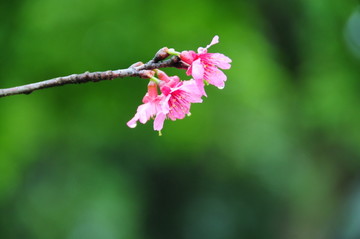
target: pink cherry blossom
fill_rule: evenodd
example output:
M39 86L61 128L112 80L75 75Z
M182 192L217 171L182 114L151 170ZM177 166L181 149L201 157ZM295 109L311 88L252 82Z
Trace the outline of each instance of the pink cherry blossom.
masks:
M166 97L162 94L158 96L157 84L151 81L148 86L148 91L143 99L143 104L139 106L135 115L127 124L131 128L135 128L138 120L141 124L145 124L150 118L155 117L154 124L154 130L159 131L163 128L163 124L166 117L166 115L169 111L169 107L163 103Z
M186 115L190 113L190 109L191 103L202 103L202 94L197 86L195 81L193 79L186 81L180 81L179 77L175 76L169 77L163 72L159 70L158 73L159 78L162 82L160 84L160 89L163 94L166 97L163 104L167 104L169 111L167 114L167 117L174 121L174 120L179 119L183 119Z
M219 37L215 36L212 40L210 44L203 48L202 47L198 48L198 54L193 51L185 51L181 52L180 56L181 60L189 64L190 66L187 71L187 75L192 75L202 95L206 95L204 88L204 80L220 89L224 88L227 78L225 74L217 68L225 69L229 69L231 66L231 59L224 55L219 53L207 53L208 48L213 45L219 43Z
M143 99L143 104L139 106L135 115L127 124L130 128L136 127L137 121L144 124L151 118L154 118L154 130L159 131L163 128L163 125L166 118L173 120L179 119L183 119L186 115L190 113L190 109L191 103L202 103L202 94L193 79L186 81L180 81L179 76L167 76L164 72L157 70L160 81L159 85L161 92L160 96L157 89L158 85L154 82L151 81L148 86L148 91Z

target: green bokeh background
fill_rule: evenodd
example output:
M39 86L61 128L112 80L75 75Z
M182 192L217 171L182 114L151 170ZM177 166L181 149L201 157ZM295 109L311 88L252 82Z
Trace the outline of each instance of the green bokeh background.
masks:
M133 78L59 87L0 99L0 238L58 239L113 239L199 239L272 238L310 239L314 238L355 239L360 237L360 5L356 0L331 1L327 0L184 1L106 0L30 0L4 1L0 1L0 89L75 73L125 68L135 62L150 60L158 49L165 46L181 51L206 46L216 34L220 36L220 44L213 46L210 52L221 52L233 59L232 68L226 72L228 79L225 89L219 90L211 86L207 87L208 96L203 103L192 105L192 116L176 122L167 121L160 138L149 123L130 130L125 124L134 114L146 90L147 80ZM186 76L181 70L169 69L168 73Z

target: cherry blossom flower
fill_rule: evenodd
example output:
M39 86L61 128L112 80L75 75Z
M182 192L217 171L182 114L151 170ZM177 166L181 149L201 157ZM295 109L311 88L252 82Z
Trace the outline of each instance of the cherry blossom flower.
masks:
M137 122L144 124L152 118L154 119L154 130L159 131L160 135L166 119L176 120L185 118L185 116L190 114L190 108L192 103L202 103L202 96L206 95L204 88L205 83L214 85L220 89L224 88L227 77L220 69L230 69L231 59L220 53L208 53L208 49L213 45L219 43L219 37L215 35L210 44L203 48L199 46L197 53L193 51L189 51L177 52L173 49L164 48L159 51L154 59L154 62L163 60L170 55L174 55L179 56L184 66L189 65L186 72L187 75L190 75L194 78L186 81L180 81L179 76L169 76L164 72L158 69L151 70L144 75L143 78L150 78L151 80L148 86L148 90L143 99L143 104L138 106L136 114L127 124L130 128L136 127ZM153 76L157 74L158 79Z
M173 120L182 119L190 113L190 107L191 103L202 103L202 95L193 79L186 81L180 81L179 76L168 76L163 72L157 69L159 80L160 78L159 85L161 92L159 96L156 82L151 81L148 86L148 91L143 99L143 104L139 106L135 115L127 124L130 128L136 127L138 121L144 124L151 118L154 118L154 130L159 131L163 128L163 125L166 118Z
M193 79L186 81L180 81L179 77L175 76L169 77L163 71L158 70L158 76L161 81L160 86L160 90L165 96L164 104L167 104L169 111L166 116L172 120L182 119L190 113L190 107L191 103L202 103L202 94L198 87L197 87L196 83Z
M148 85L148 91L142 100L144 104L140 105L137 109L137 113L135 115L127 124L130 128L135 128L138 120L141 124L145 124L150 118L155 117L154 124L154 130L159 131L163 128L163 124L166 117L166 115L169 111L169 107L163 103L166 97L162 94L158 96L157 84L151 81Z
M191 66L187 69L187 75L192 75L196 83L202 94L202 95L206 95L204 88L204 80L210 84L214 85L220 89L224 88L225 84L224 83L227 79L226 75L220 70L218 68L224 69L228 69L232 66L229 64L233 61L225 55L218 53L207 53L208 48L213 45L219 43L219 37L215 36L212 40L210 44L203 48L202 47L198 48L198 54L193 51L184 51L180 53L181 60L185 62Z

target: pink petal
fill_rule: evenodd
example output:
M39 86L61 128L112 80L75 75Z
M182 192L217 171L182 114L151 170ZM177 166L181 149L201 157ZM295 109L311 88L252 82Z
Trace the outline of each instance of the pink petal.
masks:
M140 105L138 108L137 112L139 119L139 121L143 124L145 123L150 119L151 115L151 107L150 103L145 103L147 104Z
M150 81L148 85L148 92L147 92L150 98L150 100L155 99L157 97L158 93L157 88L157 84L155 82L151 81Z
M186 73L188 76L192 75L192 66L191 66L187 69Z
M174 109L170 111L168 115L169 118L173 121L175 121L177 119L183 119L185 117L186 113L178 111L179 110Z
M161 112L162 113L157 114L155 119L154 122L154 130L159 131L163 128L163 125L166 118L166 115L165 114Z
M201 94L207 97L207 95L204 88L205 87L204 80L202 79L200 80L195 80L197 86L199 91L201 92Z
M207 48L199 47L198 49L198 53L201 54L206 54L209 47L211 47L211 46L216 44L219 43L219 37L216 35L215 35L212 40L210 44L205 47Z
M199 47L198 50L197 49L199 55L204 54L208 53L207 52L207 48Z
M206 80L211 84L219 88L219 89L223 89L225 85L224 83L227 79L226 75L220 70L218 68L214 67L208 67L206 72L205 73L205 80Z
M138 114L135 114L135 115L131 120L127 122L127 126L131 128L135 128L137 125L137 123L136 123L138 119Z
M176 112L176 114L172 115L175 117L171 118L170 119L174 121L177 119L184 119L186 115L189 111L188 109L186 113L184 112Z
M210 56L209 57L210 59L209 60L212 64L217 66L222 69L228 69L232 66L229 64L233 61L230 58L222 54L218 53L209 53Z
M217 44L218 42L219 44L219 39L218 35L215 35L212 40L210 44L206 46L207 49L213 45Z
M186 99L190 102L193 103L202 103L202 101L201 96L203 95L199 88L194 80L187 80L189 81L185 81L182 89L187 92L188 92Z
M171 87L175 87L180 81L180 78L179 77L175 75L176 76L171 76L170 79L170 81L168 85Z
M204 75L204 68L202 64L200 59L198 59L192 63L192 75L196 81L197 80L203 79Z
M166 94L166 96L170 94L171 90L171 88L169 86L165 85L162 87L161 86L161 91L165 96Z
M163 97L163 98L159 104L159 107L158 111L164 113L166 115L169 111L169 107L168 102L171 96L171 95L166 96L168 97Z
M197 54L193 51L184 51L180 53L180 59L188 64L190 64L191 66L192 62L196 59Z

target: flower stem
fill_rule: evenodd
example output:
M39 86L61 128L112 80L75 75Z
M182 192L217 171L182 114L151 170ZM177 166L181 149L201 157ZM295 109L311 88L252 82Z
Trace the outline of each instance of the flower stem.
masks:
M175 49L171 48L167 50L167 53L171 55L180 56L180 52L175 51Z
M149 79L152 81L156 83L157 84L159 84L161 81L157 78L153 76Z

